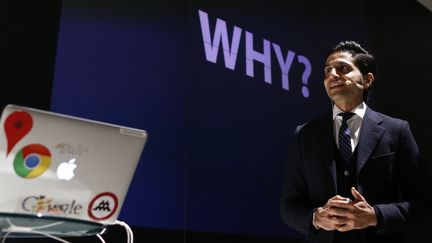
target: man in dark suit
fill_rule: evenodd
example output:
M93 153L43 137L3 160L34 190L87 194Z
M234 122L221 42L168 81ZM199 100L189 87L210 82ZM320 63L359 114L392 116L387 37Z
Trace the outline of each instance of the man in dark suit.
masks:
M370 109L365 102L370 87L373 83L376 75L375 58L355 41L345 41L340 43L329 52L326 58L324 85L328 95L333 104L332 112L296 128L296 142L291 152L291 158L288 162L281 206L281 215L284 222L289 226L306 235L307 241L324 243L343 242L351 243L362 242L375 242L384 243L407 242L406 232L411 228L428 221L426 213L431 205L430 194L430 179L424 164L420 159L418 147L410 129L408 122L381 114Z

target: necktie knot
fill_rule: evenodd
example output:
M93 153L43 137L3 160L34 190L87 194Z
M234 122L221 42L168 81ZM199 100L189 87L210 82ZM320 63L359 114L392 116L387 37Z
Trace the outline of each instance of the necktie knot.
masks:
M345 123L355 114L351 112L343 112L338 114L338 115L342 116L342 122Z

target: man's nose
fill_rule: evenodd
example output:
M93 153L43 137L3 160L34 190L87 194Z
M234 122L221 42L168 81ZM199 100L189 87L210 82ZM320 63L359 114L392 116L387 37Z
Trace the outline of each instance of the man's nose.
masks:
M328 76L331 77L339 77L339 75L336 70L336 68L331 68L328 73Z

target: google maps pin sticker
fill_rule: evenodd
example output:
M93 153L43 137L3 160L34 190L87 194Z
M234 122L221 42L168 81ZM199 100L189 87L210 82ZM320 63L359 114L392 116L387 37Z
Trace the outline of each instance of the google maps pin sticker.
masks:
M15 111L6 118L4 127L7 140L7 152L6 157L16 144L18 142L31 130L33 123L32 117L29 113L22 111Z

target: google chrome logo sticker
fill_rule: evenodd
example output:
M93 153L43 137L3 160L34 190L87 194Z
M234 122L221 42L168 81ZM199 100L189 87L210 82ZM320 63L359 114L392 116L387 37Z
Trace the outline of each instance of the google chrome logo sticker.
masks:
M14 162L14 168L16 173L21 177L29 179L37 177L44 173L49 167L51 163L51 155L49 150L44 146L40 144L31 144L26 146L19 151L15 157Z

